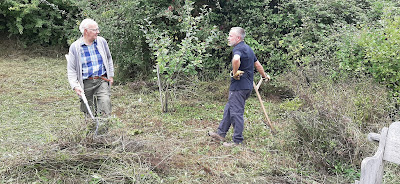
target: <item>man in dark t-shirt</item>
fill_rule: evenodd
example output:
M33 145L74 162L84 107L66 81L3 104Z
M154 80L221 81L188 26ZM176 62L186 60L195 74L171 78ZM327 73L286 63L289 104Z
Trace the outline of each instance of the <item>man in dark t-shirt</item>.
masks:
M224 110L223 118L220 123L217 132L209 132L208 134L213 138L219 141L224 141L227 132L232 124L234 130L233 135L232 142L224 142L223 145L228 147L241 144L244 139L242 133L244 129L244 120L243 116L244 112L245 102L250 95L253 88L254 66L265 80L267 76L264 71L263 67L257 59L252 49L244 42L245 32L243 28L237 27L233 27L230 31L228 39L228 45L234 47L232 52L233 56L232 61L232 76L229 91L229 98ZM241 70L244 73L239 74Z

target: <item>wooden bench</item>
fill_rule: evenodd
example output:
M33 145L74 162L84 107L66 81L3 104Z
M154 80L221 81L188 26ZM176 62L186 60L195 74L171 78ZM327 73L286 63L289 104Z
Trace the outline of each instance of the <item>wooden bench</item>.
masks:
M381 134L371 133L367 136L369 141L376 141L380 143L378 149L373 157L368 157L364 159L361 164L361 174L360 181L355 181L355 184L381 184L383 176L384 170L384 161L393 162L391 163L400 164L400 122L394 122L388 127L390 128L385 127L381 130Z

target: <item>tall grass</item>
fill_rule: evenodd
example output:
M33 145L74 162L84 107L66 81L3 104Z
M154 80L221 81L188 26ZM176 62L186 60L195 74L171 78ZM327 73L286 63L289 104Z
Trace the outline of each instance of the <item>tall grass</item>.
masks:
M292 87L295 94L296 98L292 100L281 103L280 110L281 114L280 119L289 129L290 133L285 136L286 140L281 149L285 150L292 154L299 163L303 164L307 168L313 168L317 170L321 173L343 175L346 179L351 180L359 178L359 174L358 170L362 159L369 156L373 156L377 145L367 142L366 135L371 132L379 133L382 127L387 127L394 121L398 120L399 118L396 108L395 100L391 100L387 89L374 82L374 80L364 76L357 78L344 78L340 80L333 81L326 77L319 75L314 76L311 83L305 81L304 73L299 71L287 74L281 79L282 84Z

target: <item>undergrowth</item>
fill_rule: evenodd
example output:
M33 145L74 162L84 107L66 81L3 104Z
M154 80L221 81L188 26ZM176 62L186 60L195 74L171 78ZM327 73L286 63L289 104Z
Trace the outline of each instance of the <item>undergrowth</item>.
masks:
M280 81L282 85L292 86L296 97L280 104L279 112L280 114L279 120L288 125L291 133L284 135L285 142L281 145L281 149L288 151L303 165L307 168L311 167L322 173L329 175L342 175L347 181L357 180L360 176L359 169L363 158L373 156L375 152L376 145L367 141L366 135L371 132L380 133L381 127L387 127L394 121L398 121L399 117L396 107L395 101L390 99L386 88L380 86L367 77L352 78L343 78L342 80L334 81L320 75L316 75L308 84L299 70L283 75Z
M101 134L93 137L93 123L84 121L83 115L79 111L78 98L69 88L66 77L66 62L63 57L36 57L25 53L30 51L12 51L8 48L0 48L11 51L0 56L0 123L0 183L350 183L359 178L360 163L363 158L373 155L377 145L366 142L366 135L370 132L377 132L392 121L393 105L387 98L385 89L365 78L339 82L333 82L323 77L308 84L295 73L286 74L263 86L260 90L268 114L277 133L273 134L266 124L255 92L247 101L245 111L244 144L233 148L224 148L221 143L214 142L207 136L207 132L215 130L222 118L223 109L227 99L228 79L223 77L215 81L198 81L188 84L175 94L170 102L171 112L161 113L158 89L153 81L139 81L113 86L112 91L113 117L101 125ZM384 179L386 183L396 183L399 179L399 168L388 164ZM231 130L227 136L228 142L232 135Z

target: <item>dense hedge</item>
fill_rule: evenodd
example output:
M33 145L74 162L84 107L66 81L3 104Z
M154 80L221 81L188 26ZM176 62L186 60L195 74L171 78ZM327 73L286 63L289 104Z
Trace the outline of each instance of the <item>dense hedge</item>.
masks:
M152 72L154 63L151 57L151 53L141 28L145 23L144 19L148 17L154 17L163 6L164 10L169 5L165 1L147 0L149 1L139 0L126 1L122 0L118 0L114 1L86 1L80 2L80 7L84 7L82 14L86 17L92 18L98 22L100 29L100 34L107 39L115 62L117 67L117 74L119 78L119 81L135 77L146 78L153 73ZM74 37L71 41L75 39Z
M240 26L245 28L247 32L246 42L254 49L259 59L271 74L278 74L298 66L307 67L318 65L324 65L327 70L336 71L340 62L347 59L334 53L346 46L345 39L341 34L344 29L355 30L361 25L366 25L371 21L380 20L384 6L394 7L396 4L386 4L381 0L354 0L350 1L330 0L321 2L317 0L257 0L253 1L239 0L234 1L226 0L214 1L196 0L193 6L192 16L196 17L204 7L211 9L211 13L206 16L206 20L198 27L200 40L202 32L216 24L220 31L207 50L210 55L208 59L203 61L201 74L210 77L224 70L230 63L230 48L226 46L226 37L229 30L232 26ZM101 29L101 34L109 40L113 54L118 65L118 74L126 78L151 76L155 60L151 49L147 42L142 28L150 21L155 29L168 30L170 36L179 44L185 37L178 25L179 19L168 18L165 12L169 12L178 17L185 2L181 0L170 1L166 0L100 1L50 0L5 0L0 3L0 31L6 31L11 35L16 35L27 44L34 43L45 45L66 45L76 39L80 34L77 28L80 20L86 17L94 18L99 22ZM347 53L350 58L354 55L362 60L363 55ZM352 32L346 32L351 36Z
M177 50L178 48L186 38L187 34L183 31L184 15L185 1L149 0L136 0L127 2L123 0L115 1L88 2L84 7L93 7L84 9L84 14L97 20L102 30L101 34L109 40L113 55L118 65L118 75L121 81L131 78L146 78L154 76L154 67L157 62L156 50L153 50L156 38L160 36L154 35L163 32L165 38L170 38L172 42L168 45L158 42L159 44L167 46L169 51ZM219 38L205 47L213 49L207 49L207 53L213 55L207 60L203 60L200 67L195 67L196 70L203 71L199 74L212 73L219 71L226 66L219 58L213 56L221 56L220 52L225 52L225 36L221 34L217 34ZM204 19L192 28L196 35L192 35L199 41L207 39L205 33L213 27L210 23L208 16L201 18ZM200 6L192 5L193 13L189 18L195 19L201 11ZM192 48L188 53L195 53L198 49ZM148 29L151 25L151 30Z
M399 54L400 36L399 32L400 20L400 11L395 7L399 5L398 3L386 2L382 2L375 5L382 14L381 20L373 23L374 24L360 26L358 29L346 34L343 38L343 46L336 52L339 59L340 68L345 75L351 75L366 74L391 89L393 97L400 97L400 72L400 59Z
M5 0L0 2L0 31L6 31L11 35L16 35L26 44L57 45L67 45L67 40L69 36L75 32L74 28L76 27L76 20L80 18L80 10L73 0L34 0L30 1L26 0Z

